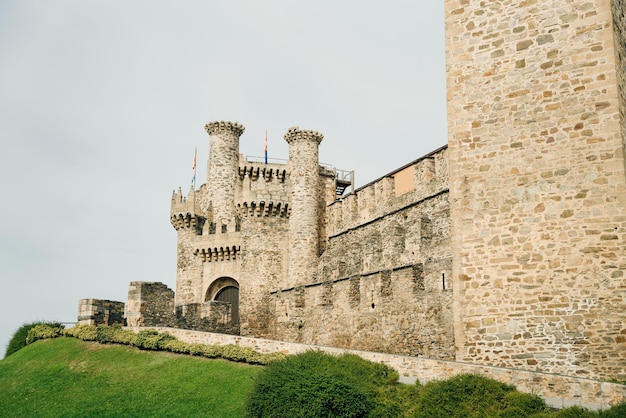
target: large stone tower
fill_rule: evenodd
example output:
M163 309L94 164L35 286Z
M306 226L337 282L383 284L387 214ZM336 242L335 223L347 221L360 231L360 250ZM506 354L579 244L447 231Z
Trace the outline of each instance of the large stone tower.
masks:
M293 127L283 136L289 145L289 157L288 168L291 173L291 202L292 208L289 223L289 240L290 248L288 268L289 279L293 285L301 285L311 280L316 269L319 253L320 220L324 202L319 196L323 196L319 170L319 145L323 139L323 135L318 132L309 130L301 130L297 127Z
M517 0L511 1L445 0L449 139L450 197L453 243L455 339L458 360L590 377L626 380L626 182L624 144L626 138L625 85L626 3L622 0L556 1Z
M239 139L245 128L238 123L220 121L206 124L205 128L210 137L208 162L207 169L208 200L211 204L213 221L218 229L224 231L234 231L236 214L235 199L235 183L238 176L239 150Z

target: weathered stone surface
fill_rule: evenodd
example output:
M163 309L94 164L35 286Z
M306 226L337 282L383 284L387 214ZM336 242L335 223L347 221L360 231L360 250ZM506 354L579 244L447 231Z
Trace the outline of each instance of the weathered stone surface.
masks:
M125 314L125 304L122 302L108 300L90 299L82 299L79 301L78 318L77 325L126 325Z
M558 1L543 5L528 1L482 2L471 0L446 0L450 190L453 260L456 360L566 374L608 379L626 376L626 344L616 340L626 325L626 283L620 273L626 268L626 188L623 151L625 135L624 51L625 39L624 1ZM495 59L490 53L499 49L505 53ZM487 38L504 40L496 46Z

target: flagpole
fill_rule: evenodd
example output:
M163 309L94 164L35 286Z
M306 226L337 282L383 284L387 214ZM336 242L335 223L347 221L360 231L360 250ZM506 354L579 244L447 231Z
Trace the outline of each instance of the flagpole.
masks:
M195 185L197 165L196 166L197 154L197 146L194 151L193 165L192 166L193 172L192 183L192 187L195 191Z
M266 128L264 144L264 149L265 165L269 164L268 163L268 135L267 130Z

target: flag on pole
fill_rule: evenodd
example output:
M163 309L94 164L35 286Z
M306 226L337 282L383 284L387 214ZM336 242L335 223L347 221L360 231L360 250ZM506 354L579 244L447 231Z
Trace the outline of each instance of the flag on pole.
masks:
M267 131L266 129L264 144L264 151L265 163L267 166L268 162L268 136Z
M194 155L192 167L193 173L192 182L192 186L195 190L196 169L197 151L197 146L194 151Z

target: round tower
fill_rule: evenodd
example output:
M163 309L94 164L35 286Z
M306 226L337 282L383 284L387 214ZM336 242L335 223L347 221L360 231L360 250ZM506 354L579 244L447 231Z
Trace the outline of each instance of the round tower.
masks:
M289 244L290 248L288 270L289 279L293 285L303 284L312 280L319 252L319 231L321 196L318 154L319 156L319 145L324 137L321 133L309 130L300 130L297 126L289 129L284 138L289 145L289 167L291 183L291 213L289 221Z
M238 172L239 138L245 129L243 125L235 122L218 121L206 124L205 128L210 137L210 147L207 171L208 201L212 203L213 219L218 232L226 232L225 229L234 231L234 222L236 214L235 203L235 181Z

